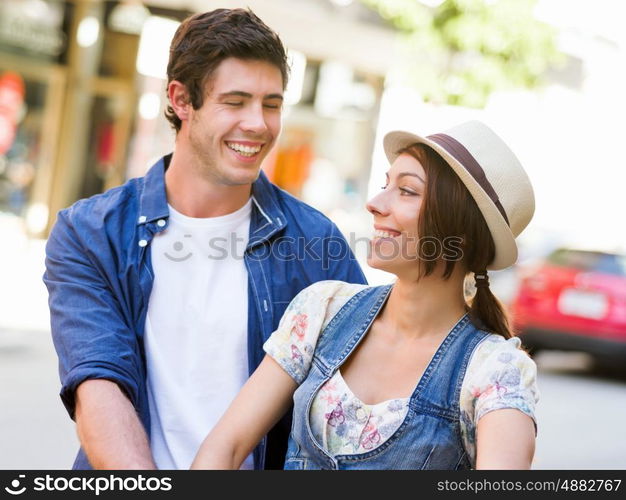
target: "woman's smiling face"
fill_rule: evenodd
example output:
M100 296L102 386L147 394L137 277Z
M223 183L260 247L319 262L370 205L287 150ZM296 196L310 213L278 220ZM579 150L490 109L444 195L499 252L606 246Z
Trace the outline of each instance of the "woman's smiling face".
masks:
M374 217L374 230L368 263L371 267L397 274L408 265L415 269L415 264L418 254L418 219L426 187L426 174L423 166L418 160L409 154L403 153L398 156L391 166L386 176L386 183L382 191L366 204L366 208Z

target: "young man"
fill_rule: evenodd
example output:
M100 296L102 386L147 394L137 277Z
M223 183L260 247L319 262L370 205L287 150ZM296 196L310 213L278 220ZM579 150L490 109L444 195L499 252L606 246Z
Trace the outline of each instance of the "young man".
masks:
M260 170L261 163L275 143L281 129L281 109L288 72L284 47L276 34L248 9L220 9L191 17L181 24L172 42L168 70L169 106L165 115L176 130L176 151L157 162L143 178L133 179L122 186L77 203L60 213L48 243L44 280L48 288L53 339L59 356L63 403L76 423L81 446L74 468L188 468L200 444L263 357L262 344L275 329L288 303L300 290L317 281L331 279L363 283L365 279L346 242L333 223L323 215L272 185ZM286 418L243 464L245 468L282 468L289 424Z

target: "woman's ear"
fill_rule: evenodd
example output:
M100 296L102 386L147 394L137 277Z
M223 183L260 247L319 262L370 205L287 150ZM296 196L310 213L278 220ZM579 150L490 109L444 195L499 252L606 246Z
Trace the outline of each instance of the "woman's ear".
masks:
M176 80L172 80L168 86L168 95L171 107L181 121L189 120L190 110L191 105L188 92L186 86L182 83Z

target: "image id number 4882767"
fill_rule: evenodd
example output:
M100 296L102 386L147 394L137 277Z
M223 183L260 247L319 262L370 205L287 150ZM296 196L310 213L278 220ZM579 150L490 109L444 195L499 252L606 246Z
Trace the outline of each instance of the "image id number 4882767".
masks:
M613 491L618 491L622 481L621 479L566 479L560 482L559 489L561 491L570 491L575 492L579 491L583 492L606 491L608 492Z

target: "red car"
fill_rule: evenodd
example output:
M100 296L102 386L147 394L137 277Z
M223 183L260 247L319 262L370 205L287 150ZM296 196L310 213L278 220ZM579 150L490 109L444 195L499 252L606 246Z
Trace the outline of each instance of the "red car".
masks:
M517 295L512 304L513 321L516 329L525 346L533 350L550 349L584 351L601 358L626 364L626 256L621 254L571 249L559 249L550 254L539 266L526 270L521 280Z

